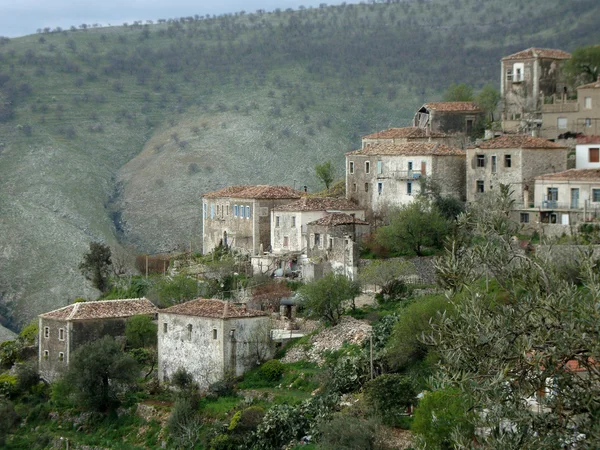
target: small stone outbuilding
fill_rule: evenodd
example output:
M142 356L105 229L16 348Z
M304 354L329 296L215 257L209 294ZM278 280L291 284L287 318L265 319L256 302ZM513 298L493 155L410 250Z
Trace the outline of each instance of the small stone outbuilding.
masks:
M158 373L160 382L168 382L179 368L185 369L199 385L201 389L206 389L213 383L229 375L239 376L262 361L271 357L269 314L262 311L252 310L217 299L204 299L200 298L162 310L158 314Z
M107 335L115 337L124 336L127 318L138 315L147 315L155 318L158 310L146 297L136 299L127 299L81 302L39 315L39 371L41 378L49 382L54 381L66 373L73 352L82 345L99 339Z

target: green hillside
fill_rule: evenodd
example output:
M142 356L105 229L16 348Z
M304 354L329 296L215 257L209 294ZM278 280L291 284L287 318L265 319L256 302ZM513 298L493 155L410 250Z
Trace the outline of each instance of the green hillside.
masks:
M566 50L593 43L600 6L596 0L548 0L543 6L531 0L440 0L383 4L353 5L223 16L215 18L192 17L150 24L45 33L9 40L0 38L0 303L3 322L14 328L39 312L69 303L77 296L93 297L95 293L76 268L90 240L134 244L139 251L156 252L190 247L199 250L201 193L235 183L274 183L321 188L313 175L314 164L331 159L343 175L343 153L358 146L360 135L391 126L408 125L416 108L425 100L435 100L450 83L468 83L478 89L488 82L498 83L500 57L531 46L556 47Z

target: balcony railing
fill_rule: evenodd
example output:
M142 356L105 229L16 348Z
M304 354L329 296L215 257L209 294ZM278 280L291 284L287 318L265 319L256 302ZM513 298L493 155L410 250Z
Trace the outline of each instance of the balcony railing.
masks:
M421 176L421 170L407 170L405 171L391 171L382 173L377 175L377 178L391 178L403 180L418 180Z

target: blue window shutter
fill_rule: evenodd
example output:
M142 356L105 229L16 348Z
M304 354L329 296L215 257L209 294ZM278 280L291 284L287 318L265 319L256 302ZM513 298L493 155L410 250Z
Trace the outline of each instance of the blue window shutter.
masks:
M214 219L215 211L214 204L211 204L210 211L211 219Z

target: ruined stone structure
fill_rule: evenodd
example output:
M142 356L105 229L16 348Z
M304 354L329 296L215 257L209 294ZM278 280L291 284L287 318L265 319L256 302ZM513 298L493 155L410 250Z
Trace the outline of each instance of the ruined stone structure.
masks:
M538 129L542 123L542 106L546 97L556 95L567 97L568 95L566 84L561 80L559 67L564 61L570 59L571 55L561 50L538 48L530 48L502 58L501 63L501 99L503 107L502 118L503 130L508 131L518 131L527 133Z
M299 199L303 193L286 186L275 186L260 185L256 186L233 186L203 195L203 253L209 253L221 244L250 255L258 255L269 249L271 245L271 210L275 207Z
M237 376L256 366L260 361L271 357L269 318L266 312L247 309L222 300L212 299L197 299L159 311L158 319L158 375L161 382L169 381L179 368L185 369L203 389L228 375Z
M500 184L507 184L511 187L517 208L527 207L534 201L535 195L534 181L537 176L566 170L568 149L548 140L529 136L515 135L505 135L467 149L467 202L473 201L480 195L491 190L498 189Z
M413 122L414 126L425 130L431 134L437 134L441 133L446 134L469 134L473 129L477 121L484 116L484 113L475 102L430 102L425 104L416 112ZM454 144L450 141L449 144Z
M362 137L362 148L375 144L384 144L423 143L437 142L446 145L450 145L453 140L451 135L441 132L432 132L427 128L421 128L414 126L409 127L392 128L367 135Z
M123 337L127 319L136 315L147 315L155 318L158 309L148 300L144 298L138 299L127 299L84 302L77 303L43 314L39 315L39 371L41 378L49 382L54 381L64 375L68 367L73 352L79 347L107 335L115 337Z
M442 195L464 199L465 167L465 151L436 143L403 143L401 144L374 144L346 154L346 197L355 202L361 207L376 213L384 212L386 208L410 203L420 190L420 178L426 177L440 186Z

